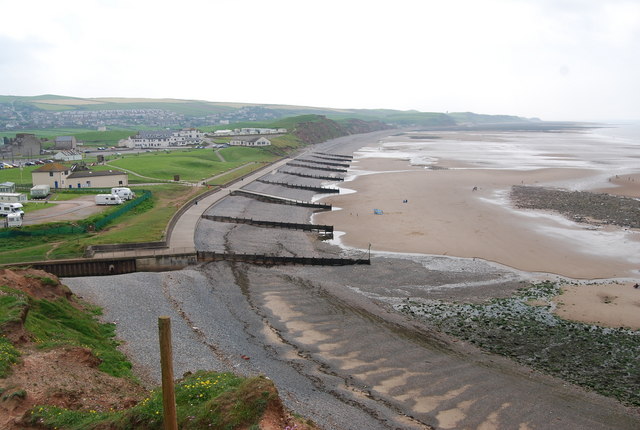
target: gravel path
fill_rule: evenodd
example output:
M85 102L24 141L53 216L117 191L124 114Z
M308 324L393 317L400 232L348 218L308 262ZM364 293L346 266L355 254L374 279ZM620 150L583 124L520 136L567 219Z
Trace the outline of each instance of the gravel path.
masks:
M104 319L118 322L118 333L137 370L150 383L158 383L157 316L172 316L176 375L199 369L232 370L242 374L265 374L275 382L287 406L327 429L410 429L429 428L630 429L640 427L637 411L528 369L436 333L420 323L392 311L393 304L410 297L479 301L508 294L531 280L530 275L482 261L441 257L374 254L371 266L316 267L297 266L265 267L217 262L175 272L64 279L74 292L105 308ZM268 253L276 255L346 255L350 252L315 240L313 234L201 220L196 233L197 249ZM308 223L310 209L261 202L238 196L226 198L206 211L220 215ZM314 146L315 151L348 154L382 133L363 136L350 136ZM300 190L265 184L251 184L263 192L296 199Z
M109 206L99 206L95 204L95 195L85 195L72 200L60 201L51 201L55 206L42 209L32 212L26 214L23 220L23 225L31 225L58 221L81 220L95 214L105 210Z

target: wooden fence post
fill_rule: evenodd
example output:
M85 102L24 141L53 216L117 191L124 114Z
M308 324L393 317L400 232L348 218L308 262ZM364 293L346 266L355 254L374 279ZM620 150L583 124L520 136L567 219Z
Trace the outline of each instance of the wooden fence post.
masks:
M170 323L171 321L168 316L160 316L158 320L160 348L162 383L163 406L164 430L178 430L175 397L174 380L172 354L171 327Z

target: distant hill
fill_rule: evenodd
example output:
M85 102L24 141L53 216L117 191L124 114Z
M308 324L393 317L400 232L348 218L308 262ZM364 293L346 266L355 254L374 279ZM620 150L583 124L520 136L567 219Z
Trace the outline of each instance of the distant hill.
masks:
M368 121L378 121L395 126L446 126L497 123L518 123L529 122L524 118L506 115L487 115L468 112L462 113L446 113L392 110L388 109L342 109L319 107L229 102L215 102L199 100L134 98L81 98L47 94L38 96L0 96L0 130L7 131L21 129L109 126L135 126L139 124L153 127L198 126L212 125L250 121L271 121L286 117L310 114L322 115L334 120L353 119Z

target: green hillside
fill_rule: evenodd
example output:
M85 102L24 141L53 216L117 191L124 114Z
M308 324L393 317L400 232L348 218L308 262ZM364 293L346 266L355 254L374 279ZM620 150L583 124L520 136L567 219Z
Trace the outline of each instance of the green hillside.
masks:
M198 100L133 98L80 98L55 95L25 96L0 96L0 126L5 122L24 120L25 113L41 112L54 114L75 111L87 112L125 110L159 110L178 115L185 121L198 118L197 126L215 125L217 120L227 120L234 123L245 121L261 121L308 114L322 115L335 120L353 118L368 121L379 121L398 126L442 126L462 124L475 124L517 122L528 121L523 118L506 115L486 115L467 112L461 113L422 112L414 110L405 111L388 109L339 109L319 107L266 104L221 102ZM157 123L166 124L166 119ZM137 123L151 125L144 122Z

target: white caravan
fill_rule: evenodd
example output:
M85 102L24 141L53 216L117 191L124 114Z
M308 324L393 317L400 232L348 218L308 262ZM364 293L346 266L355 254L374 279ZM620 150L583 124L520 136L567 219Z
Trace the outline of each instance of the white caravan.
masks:
M111 189L111 194L116 195L117 195L123 200L130 200L135 198L135 193L132 192L129 188L123 187L115 187Z
M21 203L0 203L0 216L6 216L10 214L17 214L22 217L24 216L24 211L22 210L23 206Z
M117 205L123 203L122 199L118 196L113 194L99 194L95 196L95 201L96 205Z
M50 192L50 185L49 185L43 184L45 185L37 185L31 188L30 190L31 198L44 198L48 196Z
M0 226L7 227L21 227L23 222L22 221L22 217L20 214L16 213L11 213L6 216L0 224Z

